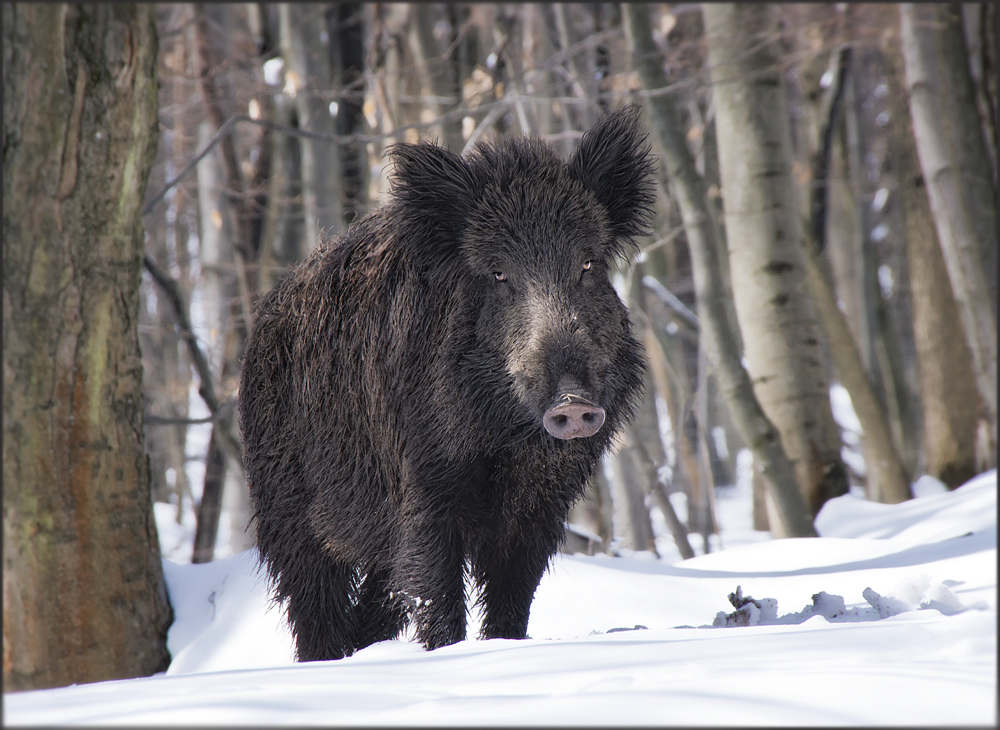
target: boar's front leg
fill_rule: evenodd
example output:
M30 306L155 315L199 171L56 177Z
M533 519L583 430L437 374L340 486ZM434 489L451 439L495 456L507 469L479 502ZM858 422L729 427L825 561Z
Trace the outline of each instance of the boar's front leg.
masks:
M550 539L543 533L530 533L511 538L500 536L495 540L484 540L479 546L473 562L473 574L481 590L480 602L484 609L480 637L484 639L496 638L525 639L529 613L534 594L551 556L556 550L558 538Z
M464 554L452 504L448 497L449 487L434 479L410 482L405 488L399 528L399 547L393 561L392 583L394 592L398 592L416 625L417 638L429 651L466 639L466 616L464 590Z

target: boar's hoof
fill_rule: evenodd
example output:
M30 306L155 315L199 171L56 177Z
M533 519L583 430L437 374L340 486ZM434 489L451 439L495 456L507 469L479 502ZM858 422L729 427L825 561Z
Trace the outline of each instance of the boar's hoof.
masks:
M588 437L598 432L604 423L605 419L605 413L603 409L587 400L579 397L570 396L562 400L544 413L543 420L544 429L555 438L568 439Z

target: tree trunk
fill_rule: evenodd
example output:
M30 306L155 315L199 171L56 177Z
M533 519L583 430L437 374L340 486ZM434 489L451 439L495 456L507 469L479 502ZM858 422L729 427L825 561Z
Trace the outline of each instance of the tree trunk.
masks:
M871 412L888 421L896 452L904 464L916 465L917 440L915 415L905 377L904 366L900 352L899 333L878 280L880 264L879 247L889 249L888 241L878 245L872 236L874 214L868 202L875 195L875 186L865 171L870 168L865 161L875 154L875 144L871 93L872 77L880 74L882 63L881 54L873 47L851 55L846 75L844 109L850 183L854 209L851 217L855 224L853 240L854 256L860 271L857 281L859 301L858 342L871 387L880 408ZM860 22L860 5L852 5L847 10L855 17L849 22ZM901 314L900 295L894 295L894 313ZM899 491L898 498L909 493L908 487ZM901 282L894 290L906 289ZM875 484L872 491L878 493L880 486ZM890 263L883 254L882 261Z
M984 140L989 155L995 184L997 176L996 143L997 139L997 75L996 71L997 53L996 28L997 24L996 7L988 3L963 3L961 7L963 15L963 27L968 51L969 67L975 84L978 109L983 129Z
M151 503L148 460L143 450L142 372L136 327L143 245L142 201L157 142L156 36L152 5L6 4L3 9L4 57L4 574L4 690L23 690L153 674L169 665L165 636L171 620Z
M582 103L573 107L576 129L589 129L596 122L596 112L595 95L591 90L589 81L595 76L590 70L592 66L589 58L581 58L584 54L593 55L593 50L589 47L581 52L568 51L581 39L574 23L574 12L579 10L581 6L568 3L553 3L555 19L560 46L566 55L565 63L568 74L569 85L572 90L572 95L580 99ZM567 107L566 114L571 112Z
M847 290L848 294L856 298L854 324L859 353L880 406L886 408L886 390L877 355L877 341L879 337L879 324L875 297L880 296L877 278L877 261L874 245L869 236L871 228L869 206L865 204L865 192L870 192L864 161L866 128L861 124L859 112L862 102L859 98L857 77L860 65L852 53L850 73L846 69L843 137L851 222L855 225L848 243L854 263L855 276L853 290Z
M674 441L675 462L672 474L677 475L677 430L673 425L671 404L673 400L673 393L669 383L667 357L650 321L644 329L644 340L655 397L663 401L666 407L664 413L657 411L658 419L667 418L670 422L671 431L675 434ZM688 531L685 525L679 520L668 498L667 491L661 486L656 468L650 475L651 494L664 516L667 525L683 559L694 557L694 552L687 537ZM665 457L668 451L668 444L660 442ZM648 318L648 307L644 309Z
M709 381L708 377L709 365L704 343L700 343L697 359L696 418L696 432L695 437L698 453L699 482L702 488L700 495L704 502L702 506L703 513L699 520L706 554L710 551L709 534L720 535L716 517L715 498L715 489L717 485L713 471L708 441L709 420L708 415Z
M885 54L890 97L892 158L898 182L898 193L905 232L912 297L914 332L923 421L924 471L952 488L958 487L976 474L976 434L978 395L969 350L962 332L957 306L935 229L926 187L920 168L902 77L902 61L896 49L891 59Z
M804 236L793 182L788 108L776 44L767 37L777 29L773 5L704 4L703 9L712 71L723 198L731 267L742 274L731 281L748 367L760 405L781 434L782 443L795 468L797 483L813 516L827 499L847 493L846 471L841 460L839 431L832 417L827 377L815 311L802 286L806 276L801 245Z
M708 205L704 181L698 175L684 135L679 128L676 109L669 94L648 97L655 135L659 139L670 180L681 209L690 250L702 333L706 340L706 350L714 366L720 389L745 440L753 451L777 506L783 534L794 536L816 536L808 509L797 487L794 469L783 449L778 433L757 402L747 373L741 365L734 324L730 322L723 301L725 288L721 280L715 223ZM634 63L646 89L658 89L667 85L659 50L651 37L647 6L627 4L623 6L626 32L631 41Z
M332 14L337 14L328 24L331 41L331 51L335 56L333 65L338 76L341 91L336 118L337 133L342 136L365 135L369 130L363 111L365 92L364 80L365 60L365 41L364 6L360 3L339 3L327 9L328 17ZM367 144L357 142L350 142L339 145L340 168L342 172L342 200L344 224L348 225L364 216L368 208L369 165Z
M807 289L815 302L837 376L849 393L863 431L862 438L865 460L868 468L869 498L880 502L897 503L910 499L909 477L894 445L888 423L881 409L844 316L837 306L833 290L817 254L807 251L805 263L807 274Z
M197 522L193 545L192 563L198 564L210 562L214 559L214 554L222 505L227 466L225 453L218 447L216 431L221 425L217 423L213 425L206 456L206 465L203 489L197 512Z
M613 520L615 536L623 538L623 546L631 550L656 552L649 511L645 504L645 495L646 491L643 487L646 477L645 464L641 464L633 452L632 446L635 442L636 436L630 429L626 429L613 452L606 457L610 464L611 478L609 478L614 513Z
M647 485L646 493L660 509L668 528L683 559L693 558L695 555L687 538L687 530L676 514L659 479L656 466L645 447L642 441L636 438L634 432L626 435L627 447L631 453L635 463L645 477L643 481Z
M295 98L299 128L330 136L337 133L334 120L330 113L330 100L320 97L316 90L336 88L337 81L331 65L329 51L320 34L325 33L324 9L319 4L279 4L281 55L287 62L285 90ZM304 138L299 141L302 156L301 171L305 218L306 251L314 250L324 236L338 233L343 228L343 210L341 202L339 156L335 146L326 141Z
M865 367L857 339L851 334L846 315L838 306L832 283L819 252L825 248L823 238L830 218L827 214L829 194L814 194L808 225L803 228L807 241L804 251L807 291L815 305L836 375L849 393L863 431L862 444L868 469L869 498L892 503L902 502L910 497L908 473L893 442L891 430L873 383L877 382ZM848 89L849 49L843 49L837 55L834 79L821 105L823 112L817 135L819 142L810 162L813 184L818 191L828 191L835 131L840 126L841 110L849 116L853 110L851 95L845 93ZM855 230L859 237L863 237L864 230ZM887 333L885 328L880 335L883 340ZM817 233L822 239L812 240Z
M434 3L418 3L410 6L412 29L414 40L412 47L419 71L422 93L428 100L429 117L423 121L439 120L437 127L437 143L457 154L464 148L459 119L444 119L445 115L459 103L460 95L453 77L452 59L442 55L434 31L438 8Z
M990 466L996 463L997 431L997 353L996 304L997 230L996 189L980 123L961 23L961 13L959 5L927 4L904 4L900 5L902 46L916 145L939 240L970 352L989 442L987 450Z
M227 371L225 341L232 325L229 314L236 295L230 278L225 275L236 255L228 245L233 237L229 199L224 194L225 182L217 154L208 154L197 166L200 219L199 243L203 283L203 313L205 327L210 335L206 354L212 371L223 374ZM197 510L197 524L192 559L194 563L210 562L213 558L219 513L227 468L224 451L219 450L215 434L220 424L214 423L210 437L201 497ZM213 134L209 122L203 122L199 128L199 147L203 148Z

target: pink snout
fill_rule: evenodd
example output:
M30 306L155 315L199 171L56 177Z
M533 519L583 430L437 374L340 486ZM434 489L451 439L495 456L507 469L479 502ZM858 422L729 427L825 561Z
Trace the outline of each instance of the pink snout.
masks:
M546 411L543 417L543 426L553 437L564 440L591 436L598 432L605 422L605 413L603 409L590 401L578 396L566 394L555 405Z

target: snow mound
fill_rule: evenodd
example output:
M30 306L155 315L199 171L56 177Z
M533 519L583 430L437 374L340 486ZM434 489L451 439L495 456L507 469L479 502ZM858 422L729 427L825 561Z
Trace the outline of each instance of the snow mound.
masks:
M270 600L266 575L260 567L256 550L248 550L234 557L203 564L180 564L167 560L163 561L168 590L174 611L174 621L168 633L168 646L172 659L166 675L288 665L294 664L293 640L282 610Z

